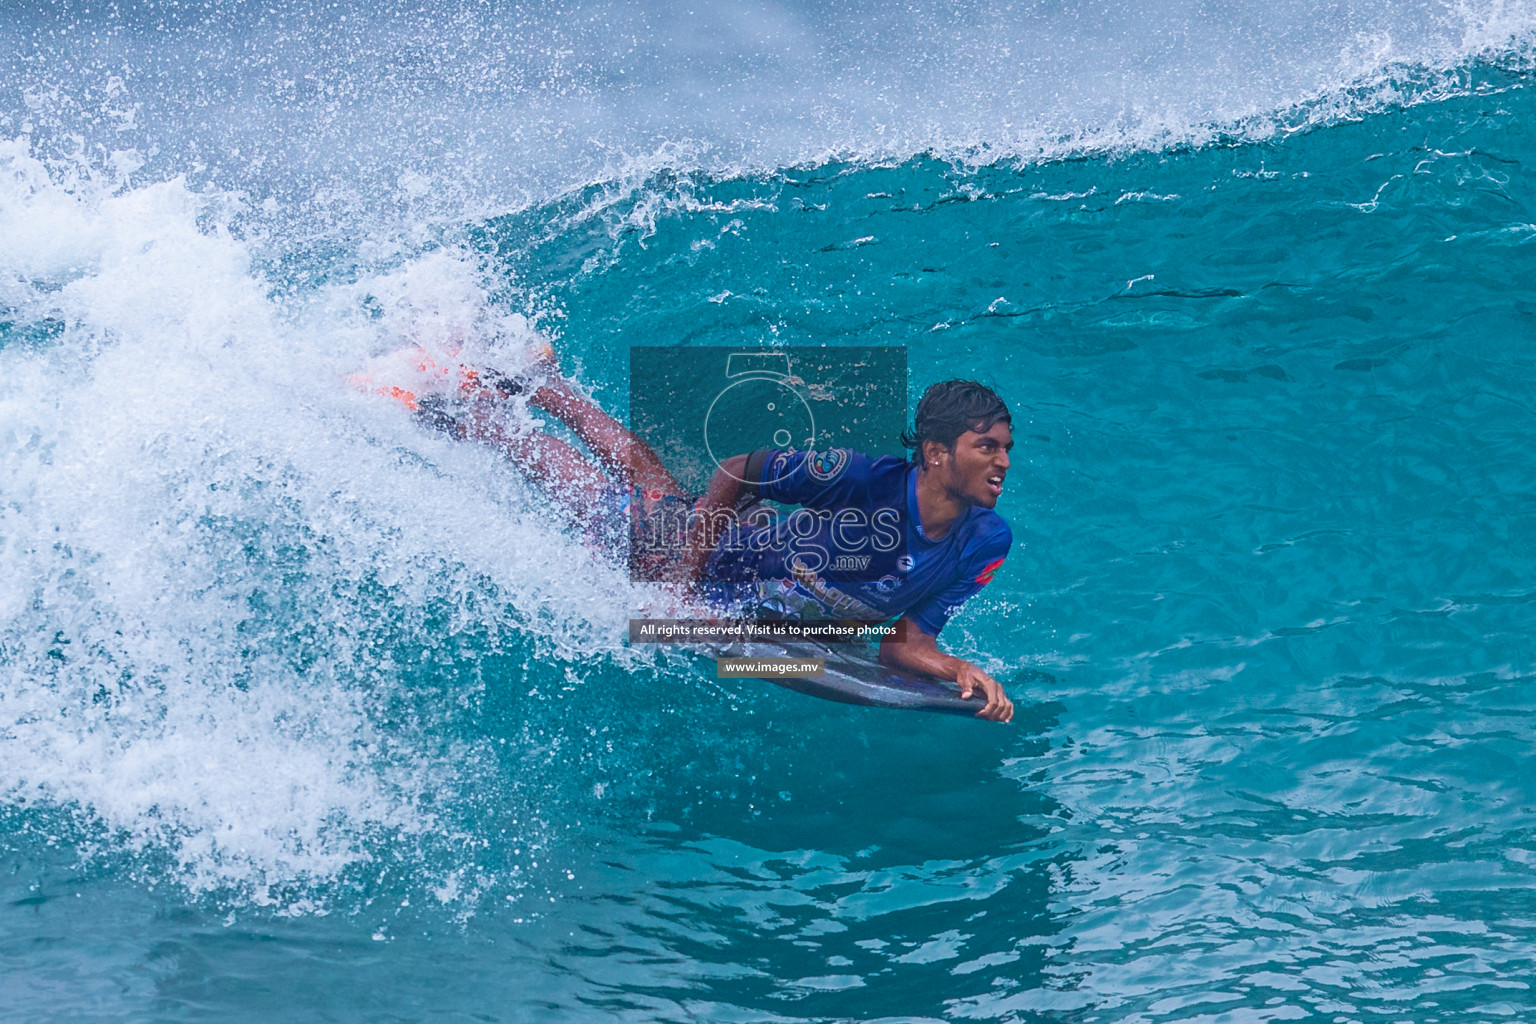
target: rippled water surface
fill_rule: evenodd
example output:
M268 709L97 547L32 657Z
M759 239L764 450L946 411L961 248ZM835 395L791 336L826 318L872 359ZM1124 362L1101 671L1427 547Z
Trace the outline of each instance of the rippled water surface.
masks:
M298 168L220 178L246 122L220 127L224 161L198 162L197 131L153 142L197 91L175 70L233 59L210 47L112 87L144 108L115 154L96 119L69 154L67 100L87 93L19 16L9 27L29 82L0 123L0 861L0 1020L520 1020L1491 1021L1536 1019L1536 774L1531 773L1536 579L1535 114L1521 8L1460 34L1350 35L1349 87L1327 92L1314 26L1293 23L1288 73L1243 96L1179 74L1206 46L1147 72L1133 51L1092 59L1146 72L1149 95L1182 97L1177 131L1105 85L1042 135L1013 130L988 154L987 124L1043 105L1028 74L996 105L959 110L920 146L915 92L886 97L906 142L874 144L854 130L813 157L773 142L797 122L726 89L731 48L815 31L799 7L693 52L702 94L736 97L752 130L716 164L734 120L704 103L636 124L692 140L623 173L596 173L596 149L640 136L548 142L580 121L553 99L656 112L681 78L619 88L617 66L567 66L565 91L500 84L541 115L537 169L465 187L467 217L431 208L437 187L363 146L352 190ZM910 397L944 376L979 376L1011 402L1019 444L1001 505L1016 543L997 579L947 628L944 641L1008 683L1020 713L1011 726L839 706L751 682L717 682L707 661L623 644L625 622L665 602L562 532L538 493L490 453L435 437L339 380L398 338L452 330L516 343L536 328L555 336L563 368L622 413L630 345L891 344L907 347ZM829 92L819 131L875 123L847 98L880 73L877 43L832 18L823 81L757 66L753 82ZM1278 51L1234 46L1206 56L1261 73ZM147 43L103 29L96 62ZM377 81L387 39L340 82ZM922 63L905 51L886 72L915 89ZM420 157L433 132L393 119ZM325 113L313 96L292 106L295 124ZM361 115L338 85L337 123ZM257 98L288 88L251 72Z

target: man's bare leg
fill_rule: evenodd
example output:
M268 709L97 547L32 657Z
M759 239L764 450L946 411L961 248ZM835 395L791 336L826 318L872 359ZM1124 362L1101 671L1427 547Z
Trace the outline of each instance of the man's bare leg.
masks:
M539 383L529 400L532 405L555 416L571 428L597 458L603 469L593 465L574 446L539 430L510 431L496 414L496 402L481 399L457 419L462 437L488 443L527 474L584 526L612 526L596 520L611 513L605 499L616 485L612 477L626 487L642 489L657 495L682 497L691 504L694 498L686 494L649 445L555 373ZM696 559L679 560L675 568L680 580L697 576ZM690 537L689 547L697 546L701 539Z
M648 444L559 376L553 376L539 387L529 399L533 405L550 413L572 428L603 465L629 486L666 494L688 497Z
M561 439L539 431L514 432L507 430L488 406L481 406L463 415L464 437L489 444L515 465L563 507L583 526L595 525L593 517L604 513L604 497L615 485L604 472L592 464L574 447Z

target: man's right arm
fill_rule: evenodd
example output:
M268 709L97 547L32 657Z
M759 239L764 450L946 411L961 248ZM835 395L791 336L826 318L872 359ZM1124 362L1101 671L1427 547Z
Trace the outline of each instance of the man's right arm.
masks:
M749 455L743 454L730 457L721 462L696 506L689 537L689 550L684 560L689 580L698 581L702 575L706 562L721 540L722 526L736 510L750 486L744 482Z

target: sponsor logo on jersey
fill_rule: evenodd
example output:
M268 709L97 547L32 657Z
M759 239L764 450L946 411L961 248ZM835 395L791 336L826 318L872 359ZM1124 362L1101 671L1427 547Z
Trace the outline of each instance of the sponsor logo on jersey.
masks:
M1004 562L1005 558L1000 558L985 566L981 572L975 579L976 583L983 585L990 584L996 571Z
M869 621L880 621L885 617L880 612L854 597L828 585L819 575L809 570L796 559L792 559L789 567L796 581L810 593L826 612L826 618L842 618Z
M819 452L808 452L805 463L807 472L812 478L822 482L830 482L843 472L849 462L849 450L845 448L834 448Z
M875 590L883 594L889 594L896 588L899 582L898 577L891 575L886 575L874 583Z
M906 573L911 571L915 565L915 558L910 554L904 554L898 557L896 564L897 569L901 572Z

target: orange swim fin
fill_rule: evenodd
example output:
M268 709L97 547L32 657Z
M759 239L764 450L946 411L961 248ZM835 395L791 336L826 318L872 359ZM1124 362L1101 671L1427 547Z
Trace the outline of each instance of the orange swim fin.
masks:
M410 345L377 357L363 369L347 377L348 383L356 389L390 398L416 413L421 412L423 402L430 397L439 408L445 401L468 401L480 398L506 398L525 392L532 382L529 378L540 375L554 364L554 353L548 342L541 339L528 347L523 373L510 374L491 368L477 369L443 359L419 345Z

